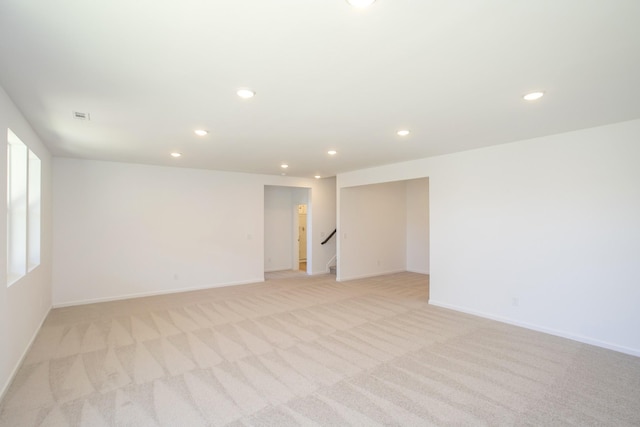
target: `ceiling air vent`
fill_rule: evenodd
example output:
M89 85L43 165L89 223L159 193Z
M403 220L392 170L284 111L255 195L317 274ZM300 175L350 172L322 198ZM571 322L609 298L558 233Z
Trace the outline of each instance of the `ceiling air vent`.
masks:
M74 111L73 113L73 117L78 120L82 120L89 121L90 119L90 114L88 113Z

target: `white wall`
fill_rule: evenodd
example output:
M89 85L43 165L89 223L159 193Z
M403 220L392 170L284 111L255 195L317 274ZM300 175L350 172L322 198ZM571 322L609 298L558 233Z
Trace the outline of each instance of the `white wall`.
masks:
M280 185L308 187L321 198L328 189L317 180L118 163L56 158L54 162L54 240L53 301L56 306L243 283L262 281L264 270L264 185ZM336 214L320 212L319 219Z
M340 199L339 248L338 280L346 280L406 270L407 227L406 202L406 184L402 182L376 185L348 188L342 190Z
M51 156L42 143L2 88L0 88L0 140L3 141L0 151L0 199L6 207L7 192L7 128L11 129L41 160L42 173L41 218L41 264L7 289L7 226L6 208L0 209L0 293L0 399L27 349L49 310L51 306L51 202L52 192L50 180L51 172Z
M428 178L423 178L406 181L406 213L407 217L406 228L407 237L406 262L406 270L424 274L429 274L429 182Z
M640 154L640 120L617 124L470 151L338 175L338 187L342 215L352 215L345 203L352 191L351 186L424 177L429 176L430 200L431 303L521 325L640 356L640 311L637 306L640 299Z

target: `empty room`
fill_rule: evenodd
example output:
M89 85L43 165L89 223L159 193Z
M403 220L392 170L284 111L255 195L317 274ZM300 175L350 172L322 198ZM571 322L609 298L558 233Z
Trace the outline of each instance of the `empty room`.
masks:
M385 426L640 425L640 25L640 2L635 0L583 1L237 0L189 0L174 2L3 0L0 4L0 136L6 149L0 150L0 258L0 426Z

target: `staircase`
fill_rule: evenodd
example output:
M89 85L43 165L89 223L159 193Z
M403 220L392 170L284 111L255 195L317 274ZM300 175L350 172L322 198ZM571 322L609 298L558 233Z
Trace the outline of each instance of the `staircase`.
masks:
M328 268L330 274L336 275L337 273L337 264L336 266L337 259L337 255L334 255L329 261L327 264L327 270Z
M334 255L329 261L327 264L327 268L330 274L336 275L337 273L337 255ZM334 229L325 240L321 242L321 246L325 244L336 234L337 230L338 229Z

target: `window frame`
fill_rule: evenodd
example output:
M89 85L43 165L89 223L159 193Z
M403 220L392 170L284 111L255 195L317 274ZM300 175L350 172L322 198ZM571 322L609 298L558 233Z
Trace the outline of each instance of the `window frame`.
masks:
M7 229L7 254L6 258L7 274L7 286L11 286L39 266L41 262L41 215L42 163L40 159L11 129L7 129Z

